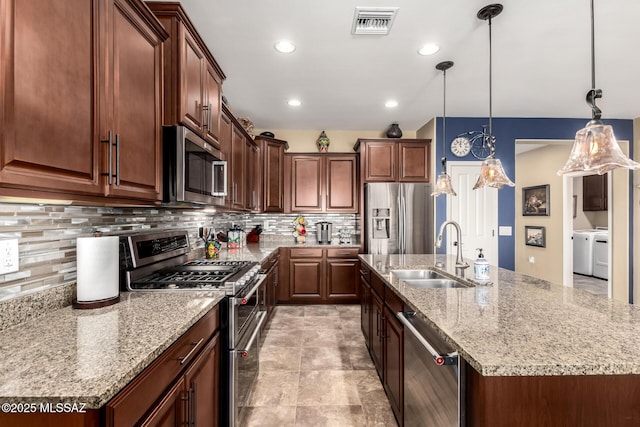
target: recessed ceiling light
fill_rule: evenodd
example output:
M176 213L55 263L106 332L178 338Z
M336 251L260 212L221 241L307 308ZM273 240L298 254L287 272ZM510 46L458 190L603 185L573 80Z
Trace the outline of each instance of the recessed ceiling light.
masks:
M432 44L426 44L417 52L421 55L426 56L434 54L439 51L439 46L435 44L431 43Z
M297 107L301 105L301 101L297 99L291 99L288 101L288 105L293 107Z
M385 105L386 108L394 108L398 106L398 102L394 100L390 100L386 102Z
M296 50L295 45L291 42L287 40L281 40L276 43L274 47L278 52L285 53L290 53Z

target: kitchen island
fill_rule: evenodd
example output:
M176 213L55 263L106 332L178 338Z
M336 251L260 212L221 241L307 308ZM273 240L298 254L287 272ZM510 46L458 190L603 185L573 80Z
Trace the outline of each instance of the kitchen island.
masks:
M414 311L446 341L456 349L466 362L466 399L467 425L640 425L640 308L492 266L490 286L478 286L466 279L460 280L470 287L445 289L418 289L408 286L390 272L395 269L433 269L455 278L455 258L442 255L361 255L360 260L387 284L386 290L401 298L405 305L405 310ZM444 262L444 268L434 268L436 261ZM473 275L470 268L465 274Z

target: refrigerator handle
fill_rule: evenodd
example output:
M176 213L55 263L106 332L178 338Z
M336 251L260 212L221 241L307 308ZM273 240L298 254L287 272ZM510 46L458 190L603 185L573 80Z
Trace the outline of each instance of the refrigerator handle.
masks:
M405 203L404 196L404 189L402 185L400 185L399 190L399 210L400 210L398 218L399 218L399 221L402 225L401 233L399 237L400 243L400 253L405 255L406 247L406 240L405 236L406 230L406 215L404 203Z
M402 205L402 198L401 193L402 189L401 185L398 189L397 204L397 212L398 210L397 218L398 226L397 224L398 234L398 251L401 255L403 252L403 241L404 227Z

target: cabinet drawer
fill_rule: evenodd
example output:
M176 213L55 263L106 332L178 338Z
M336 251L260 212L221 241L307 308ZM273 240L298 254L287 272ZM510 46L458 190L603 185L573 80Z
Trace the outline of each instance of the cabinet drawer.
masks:
M337 248L335 249L327 249L327 258L357 258L359 250L358 248Z
M370 279L371 286L381 298L383 300L384 300L385 294L384 295L384 290L386 286L385 282L378 276L375 274L371 274L371 281Z
M368 283L370 283L371 279L371 272L369 268L363 263L361 261L360 268L360 276Z
M394 315L399 312L404 311L404 303L401 298L397 295L391 290L387 290L385 294L385 302L393 313Z
M323 249L319 248L306 248L304 249L300 248L290 249L290 258L321 258Z
M147 368L135 378L106 405L106 426L135 425L158 398L162 395L167 388L189 364L206 345L211 337L219 327L219 309L217 305L188 330Z

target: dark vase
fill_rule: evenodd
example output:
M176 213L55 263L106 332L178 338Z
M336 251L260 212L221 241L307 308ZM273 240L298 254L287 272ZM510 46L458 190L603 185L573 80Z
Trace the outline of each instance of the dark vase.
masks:
M402 136L402 132L397 123L393 123L388 129L385 135L389 138L401 138Z

